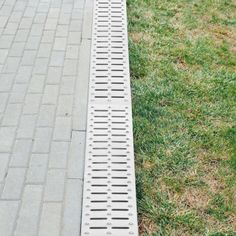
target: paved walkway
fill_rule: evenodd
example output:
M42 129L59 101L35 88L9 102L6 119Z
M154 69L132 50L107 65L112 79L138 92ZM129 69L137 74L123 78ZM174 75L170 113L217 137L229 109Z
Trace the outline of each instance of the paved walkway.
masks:
M43 236L66 235L70 236L79 235L80 227L84 140L86 128L87 85L90 49L90 37L92 9L92 1L80 0L0 0L0 198L0 236L16 235L29 236L39 235Z

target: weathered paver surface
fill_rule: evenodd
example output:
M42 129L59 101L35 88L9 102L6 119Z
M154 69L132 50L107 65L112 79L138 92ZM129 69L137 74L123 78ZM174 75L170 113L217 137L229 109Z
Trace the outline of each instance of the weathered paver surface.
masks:
M0 235L32 236L37 235L43 236L66 235L70 236L79 235L80 226L84 139L85 135L86 115L88 60L89 56L92 1L80 0L0 0Z

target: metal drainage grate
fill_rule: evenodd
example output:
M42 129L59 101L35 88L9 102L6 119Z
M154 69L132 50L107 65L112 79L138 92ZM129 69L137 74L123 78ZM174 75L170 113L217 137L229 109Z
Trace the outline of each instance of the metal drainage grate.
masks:
M87 133L83 199L82 222L82 230L81 235L92 235L96 236L109 235L119 236L132 235L138 235L135 183L134 158L133 148L132 125L131 100L129 71L128 54L127 23L126 14L126 0L95 0L94 7L91 64L88 109L88 118Z

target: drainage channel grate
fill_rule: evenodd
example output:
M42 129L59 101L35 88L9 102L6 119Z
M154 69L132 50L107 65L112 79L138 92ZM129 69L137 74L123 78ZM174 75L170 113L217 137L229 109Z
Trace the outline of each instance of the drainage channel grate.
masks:
M88 116L86 150L85 162L84 185L81 235L92 235L96 236L109 235L119 236L132 235L138 235L135 182L132 123L131 100L128 55L127 23L126 12L126 0L95 0L94 5L92 44L88 109Z

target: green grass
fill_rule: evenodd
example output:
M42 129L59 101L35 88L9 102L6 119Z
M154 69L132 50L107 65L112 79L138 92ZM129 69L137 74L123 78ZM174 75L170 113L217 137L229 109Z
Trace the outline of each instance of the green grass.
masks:
M231 0L128 0L129 42L132 85L137 189L140 235L191 235L232 236L236 235L236 2Z

